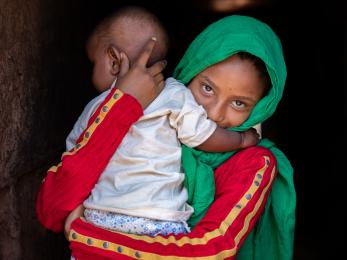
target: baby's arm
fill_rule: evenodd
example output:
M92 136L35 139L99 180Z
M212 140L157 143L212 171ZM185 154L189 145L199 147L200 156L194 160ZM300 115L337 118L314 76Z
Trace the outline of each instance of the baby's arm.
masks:
M226 152L235 150L252 146L257 144L259 140L259 136L256 131L256 130L252 128L244 132L231 131L221 128L222 127L217 127L213 134L204 142L195 148L197 149L209 152Z

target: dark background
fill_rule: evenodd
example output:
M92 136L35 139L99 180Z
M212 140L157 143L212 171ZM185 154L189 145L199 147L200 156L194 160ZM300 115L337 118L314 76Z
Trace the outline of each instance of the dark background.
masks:
M294 175L297 192L297 218L294 259L339 259L344 252L346 227L345 199L347 148L346 62L347 58L346 31L347 11L345 1L316 1L264 0L257 5L226 12L214 12L208 5L209 1L138 1L84 0L74 1L60 0L0 0L0 206L0 259L69 259L68 247L62 235L44 230L38 223L35 213L35 198L41 181L50 165L57 162L64 148L66 137L86 103L97 94L90 82L91 68L84 50L85 40L96 23L115 8L131 4L143 5L158 15L170 33L171 45L165 74L169 77L191 41L210 23L228 14L252 15L270 25L281 39L287 65L288 75L284 96L274 116L264 124L264 135L272 139L291 161L295 171Z

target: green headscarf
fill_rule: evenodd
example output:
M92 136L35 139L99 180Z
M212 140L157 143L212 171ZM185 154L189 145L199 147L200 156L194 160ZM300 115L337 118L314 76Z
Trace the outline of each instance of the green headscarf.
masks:
M273 114L282 96L286 78L286 69L281 44L279 39L269 26L251 17L233 15L224 18L208 26L190 45L174 72L174 77L185 84L189 83L194 77L208 67L224 60L237 52L248 52L262 59L266 65L271 80L272 86L267 95L260 100L254 108L248 119L239 127L232 128L233 130L244 131L257 124L263 122ZM263 214L247 238L238 254L238 259L274 259L278 260L285 259L292 259L294 234L296 197L293 179L293 170L287 158L269 139L263 139L258 145L269 148L277 160L278 175L275 180ZM196 150L183 146L182 151L182 163L186 175L185 184L189 194L188 203L193 206L195 211L189 222L191 228L203 217L214 198L214 185L213 170L236 152L222 153L208 153Z

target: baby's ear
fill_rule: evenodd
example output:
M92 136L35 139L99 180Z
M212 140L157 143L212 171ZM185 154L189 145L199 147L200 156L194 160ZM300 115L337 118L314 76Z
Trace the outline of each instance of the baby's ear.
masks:
M119 74L121 61L121 57L120 53L116 47L112 45L110 45L107 49L107 53L110 64L110 71L112 75L116 76Z

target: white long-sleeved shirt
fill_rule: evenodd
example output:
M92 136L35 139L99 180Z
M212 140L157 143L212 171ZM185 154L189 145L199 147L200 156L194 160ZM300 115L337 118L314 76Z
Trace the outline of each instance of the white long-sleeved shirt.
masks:
M144 114L130 129L115 152L84 205L87 208L103 210L128 215L171 221L186 221L193 212L193 208L187 204L187 191L183 186L184 174L181 168L181 143L191 147L198 146L211 136L217 127L215 123L207 118L205 110L197 104L189 89L174 79L169 77L163 90L157 98L145 109ZM74 146L77 139L87 126L89 119L110 91L106 91L95 98L86 106L66 141L68 150Z

